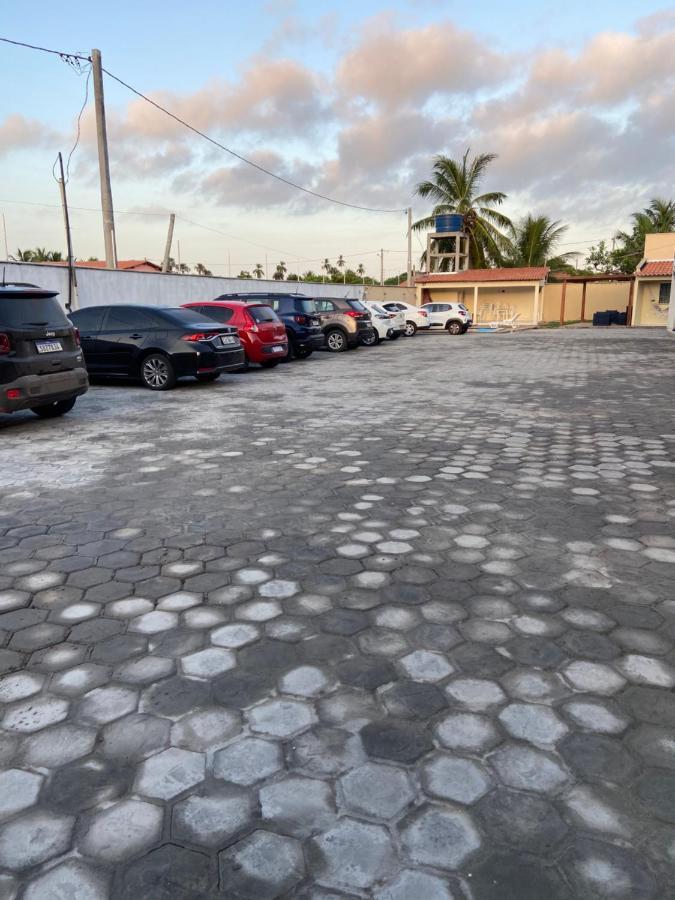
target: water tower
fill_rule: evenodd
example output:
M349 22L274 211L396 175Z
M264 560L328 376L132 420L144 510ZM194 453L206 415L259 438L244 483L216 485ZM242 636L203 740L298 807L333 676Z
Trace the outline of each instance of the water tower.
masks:
M464 216L460 214L445 214L435 216L434 231L427 234L427 267L429 273L444 271L458 272L469 268L469 238L464 229ZM445 268L442 260L449 260L449 266Z

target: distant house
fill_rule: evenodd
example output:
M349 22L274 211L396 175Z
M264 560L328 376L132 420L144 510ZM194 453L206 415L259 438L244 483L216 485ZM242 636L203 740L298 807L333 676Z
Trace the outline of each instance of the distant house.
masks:
M118 260L117 269L121 270L143 272L161 272L162 267L146 259L142 260ZM89 268L106 269L107 267L105 260L75 260L75 268ZM60 261L58 262L50 262L49 265L67 265L67 261Z
M675 253L675 233L646 234L645 242L644 257L638 265L635 272L635 290L633 324L637 326L666 326L669 312L673 274L673 261Z

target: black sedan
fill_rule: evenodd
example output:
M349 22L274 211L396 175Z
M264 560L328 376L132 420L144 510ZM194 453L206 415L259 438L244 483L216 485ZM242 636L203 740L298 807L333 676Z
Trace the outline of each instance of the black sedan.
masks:
M159 391L173 388L180 377L194 377L201 381L215 381L222 372L238 370L244 363L244 353L235 327L222 325L184 308L161 308L132 305L108 305L88 307L71 313L70 318L79 331L86 365L90 375L140 379L148 389Z

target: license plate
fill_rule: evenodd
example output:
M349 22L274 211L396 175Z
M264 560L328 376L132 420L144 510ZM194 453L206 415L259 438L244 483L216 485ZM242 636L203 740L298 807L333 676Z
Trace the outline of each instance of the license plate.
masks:
M275 346L273 347L272 348L272 352L275 353L283 352L285 348L282 346Z
M63 347L60 341L36 341L36 348L38 353L48 353L53 352L62 351Z
M310 320L310 324L314 326L319 326L320 324L320 320L315 318Z
M220 341L221 345L232 345L237 343L237 338L231 334L226 336L221 336Z

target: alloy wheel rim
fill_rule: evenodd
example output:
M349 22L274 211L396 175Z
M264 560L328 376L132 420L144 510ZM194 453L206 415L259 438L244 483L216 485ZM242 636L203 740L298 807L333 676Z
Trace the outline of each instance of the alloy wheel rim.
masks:
M334 349L338 349L342 346L343 342L341 335L337 334L333 334L329 336L329 346Z
M153 387L162 387L168 382L168 368L166 364L162 359L152 358L145 362L143 367L144 379L147 383Z
M407 323L405 328L405 332L407 336L411 336L414 332L414 328L412 324L411 323Z

